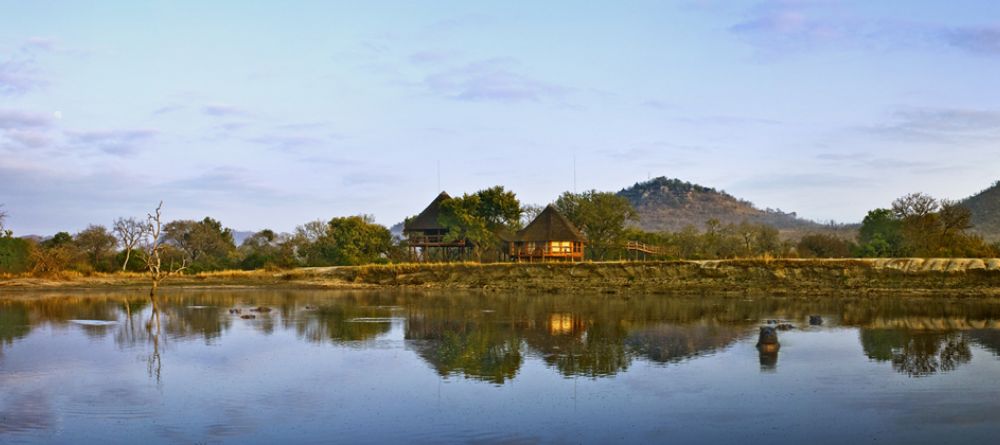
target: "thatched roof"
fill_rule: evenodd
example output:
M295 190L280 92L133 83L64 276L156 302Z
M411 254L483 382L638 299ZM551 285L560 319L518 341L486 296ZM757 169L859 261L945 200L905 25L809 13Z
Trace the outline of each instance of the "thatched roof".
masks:
M404 232L411 231L444 230L447 229L437 221L441 212L440 206L442 202L451 198L446 192L442 191L421 213L404 225Z
M556 210L553 206L549 205L526 227L517 233L517 241L533 242L556 241L572 241L583 242L587 240L582 233L563 215Z

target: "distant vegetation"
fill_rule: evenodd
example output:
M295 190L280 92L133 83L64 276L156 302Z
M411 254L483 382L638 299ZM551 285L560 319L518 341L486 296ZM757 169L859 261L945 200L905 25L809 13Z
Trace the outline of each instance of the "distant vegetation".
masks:
M727 194L693 184L659 178L616 193L592 191L561 194L553 205L588 237L587 258L593 260L648 259L819 258L876 257L1000 257L1000 243L991 244L974 231L974 222L1000 209L1000 198L989 200L997 186L963 202L941 201L917 192L895 200L889 208L871 210L858 228L825 226L797 219L794 214L760 210ZM307 222L290 234L264 229L236 244L233 230L209 216L199 220L177 220L164 223L155 249L165 268L191 273L235 269L286 269L298 267L402 263L411 261L406 240L396 236L365 214ZM75 234L61 232L41 240L18 238L3 226L7 215L0 207L0 273L48 275L69 271L83 274L121 271L148 272L150 239L145 218L116 218L111 229L94 224ZM521 204L514 193L498 186L450 199L442 204L441 224L450 229L449 238L469 240L475 248L474 258L481 261L496 261L504 238L524 227L543 206ZM709 217L696 223L670 222L670 229L648 230L649 220L679 214L687 218L716 215L722 209L736 210L724 219ZM651 249L641 255L625 248L626 243L641 243ZM797 237L783 236L782 227L794 226L803 232ZM659 213L653 210L658 206L669 208ZM736 221L734 215L748 216Z

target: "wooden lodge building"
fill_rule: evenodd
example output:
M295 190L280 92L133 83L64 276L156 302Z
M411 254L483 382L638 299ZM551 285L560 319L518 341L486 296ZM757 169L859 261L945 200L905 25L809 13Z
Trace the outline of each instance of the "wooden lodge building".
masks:
M507 233L496 233L503 245L501 259L513 261L544 261L557 260L580 261L584 260L584 247L587 240L576 227L550 204L526 227L515 234ZM420 214L405 223L403 232L407 240L411 258L416 261L437 261L466 260L472 248L472 243L467 240L459 240L445 241L449 230L439 222L442 202L452 198L445 192L441 192Z
M408 242L411 258L420 261L426 261L430 260L445 261L453 259L464 259L471 246L466 240L457 240L449 242L445 240L448 230L439 221L442 202L451 198L446 192L442 191L420 214L405 223L403 232Z
M549 205L526 227L513 236L511 240L507 242L507 254L512 261L536 261L557 260L580 261L584 260L584 248L587 240L580 231L563 215L556 210L553 206Z

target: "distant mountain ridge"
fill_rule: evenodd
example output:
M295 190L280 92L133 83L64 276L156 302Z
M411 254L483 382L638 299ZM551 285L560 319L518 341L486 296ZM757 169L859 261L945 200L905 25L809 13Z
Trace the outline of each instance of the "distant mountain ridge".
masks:
M979 234L988 240L995 241L1000 240L1000 181L997 181L990 187L959 202L971 210L972 216L973 231Z
M794 213L788 213L773 209L760 209L748 201L742 200L722 191L677 179L658 177L621 190L617 194L629 200L639 215L638 227L648 231L678 231L687 226L693 226L700 230L704 230L706 221L716 219L725 224L738 224L744 221L768 224L785 231L802 231L821 230L828 227L816 222L800 218Z

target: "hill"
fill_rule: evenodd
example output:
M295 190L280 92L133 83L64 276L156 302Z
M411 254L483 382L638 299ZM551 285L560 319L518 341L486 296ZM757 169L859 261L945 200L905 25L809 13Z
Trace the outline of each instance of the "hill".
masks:
M744 221L769 224L786 233L824 230L830 228L818 223L800 218L796 214L773 209L760 209L750 202L739 199L722 191L680 180L660 177L620 190L617 194L629 200L640 216L639 226L646 231L678 231L689 225L703 230L707 220L716 219L725 224L738 224Z
M992 241L996 241L1000 240L1000 180L988 188L979 193L961 201L961 204L969 208L972 213L973 232L981 235L986 239Z

